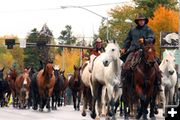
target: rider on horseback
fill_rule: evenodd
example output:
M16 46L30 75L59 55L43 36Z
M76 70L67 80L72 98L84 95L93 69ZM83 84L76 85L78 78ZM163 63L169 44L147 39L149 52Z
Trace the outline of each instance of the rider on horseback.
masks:
M98 56L101 55L99 54L105 51L103 44L103 42L99 37L94 44L93 47L94 45L93 51L92 49L91 54L95 54L93 55Z
M139 16L133 21L138 25L135 27L130 29L130 30L127 37L124 42L123 48L121 50L121 58L124 62L123 70L122 71L122 75L121 73L124 82L128 82L128 80L132 78L132 72L136 66L140 61L143 55L142 53L145 44L155 44L155 40L153 31L147 26L148 20L149 22L148 18L141 14L139 14ZM160 64L160 61L158 57L156 57L155 60L154 67L156 68L157 76L157 81L156 85L158 90L160 90L161 78L161 72L160 72L158 64Z
M135 54L135 52L140 50L141 48L143 51L144 44L147 43L151 44L155 44L155 40L153 31L147 26L147 24L149 20L144 15L140 14L139 15L135 20L135 22L137 25L136 27L131 29L129 32L127 37L124 42L123 48L121 50L121 55L122 53L121 59L125 62L124 66L125 64L124 68L126 68L126 70L130 70L135 63L140 58L133 58L136 57L142 57L139 55L137 55L138 53ZM158 65L159 63L160 65L160 61L159 58L156 57L156 63L155 65L159 70Z

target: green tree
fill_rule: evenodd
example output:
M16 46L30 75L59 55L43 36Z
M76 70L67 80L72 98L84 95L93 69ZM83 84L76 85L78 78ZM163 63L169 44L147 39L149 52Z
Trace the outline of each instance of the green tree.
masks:
M111 40L113 39L117 40L120 45L122 45L123 42L126 37L128 32L134 25L133 21L136 16L138 12L138 10L134 8L136 7L130 6L121 6L123 7L118 6L116 7L109 12L111 19L109 21L109 39ZM99 37L104 40L106 39L106 24L104 23L103 22L99 29ZM131 24L124 21L127 19L133 20Z
M172 9L176 9L178 8L177 3L178 3L177 0L133 0L137 6L138 9L142 9L144 11L144 15L145 13L147 17L152 17L155 15L153 14L156 8L160 5L164 6L164 7Z
M72 29L71 25L66 25L65 28L65 30L62 30L60 36L58 37L59 43L60 44L64 44L71 45L76 43L76 39L78 39L72 35ZM64 49L60 47L60 48L57 49L58 52L61 56L61 54L63 50Z
M65 28L65 30L63 30L62 29L61 34L58 39L60 40L64 40L64 43L67 44L74 44L76 41L76 36L75 38L72 34L72 29L71 25L66 25Z
M25 54L24 63L25 67L33 66L35 69L39 69L39 65L40 67L39 62L40 64L39 60L40 62L39 52L39 48L37 47L28 47L24 49L24 56ZM28 36L27 38L27 42L32 43L36 43L38 40L39 33L35 27Z

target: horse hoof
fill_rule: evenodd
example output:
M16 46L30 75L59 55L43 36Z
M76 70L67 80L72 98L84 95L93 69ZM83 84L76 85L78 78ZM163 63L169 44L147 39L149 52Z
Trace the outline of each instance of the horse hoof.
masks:
M158 110L156 110L153 112L157 115L159 113Z
M110 120L110 117L106 117L105 120Z
M129 120L129 117L126 115L125 114L124 120Z
M148 114L144 114L143 116L143 120L148 120L147 115Z
M100 119L99 115L98 118L97 116L95 120L100 120Z
M156 120L156 117L154 116L155 117L151 117L151 120Z
M123 112L120 112L120 116L123 116L124 115Z
M116 120L115 114L112 118L112 120Z
M143 113L138 113L138 116L137 114L136 118L138 120L141 118L142 114Z
M40 108L39 111L42 112L43 112L43 109Z
M90 115L92 119L95 119L96 118L96 114L95 113L91 113Z
M82 113L82 116L86 116L86 112L84 110Z
M49 110L48 108L48 112L51 112L50 108Z
M161 114L164 116L162 117L166 117L165 113Z
M33 107L33 110L37 110L37 107Z
M114 115L112 111L109 111L108 114L108 116L112 117Z
M150 113L149 116L151 118L155 117L156 116L152 113Z

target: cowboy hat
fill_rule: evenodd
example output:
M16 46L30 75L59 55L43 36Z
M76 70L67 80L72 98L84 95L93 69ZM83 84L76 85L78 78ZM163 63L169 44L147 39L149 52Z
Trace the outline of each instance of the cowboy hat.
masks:
M95 41L97 42L101 42L103 41L99 38Z
M138 23L138 21L141 20L145 20L145 24L147 24L149 22L148 18L143 15L144 14L139 14L138 16L134 21L137 25Z

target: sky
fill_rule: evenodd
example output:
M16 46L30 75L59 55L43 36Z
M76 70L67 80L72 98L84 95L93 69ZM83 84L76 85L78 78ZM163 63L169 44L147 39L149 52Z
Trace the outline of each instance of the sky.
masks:
M89 7L86 8L100 15L106 17L108 17L108 11L118 5L127 4L132 0L0 0L0 36L9 35L16 35L20 38L25 38L30 32L33 28L37 28L40 32L40 30L45 22L49 28L53 33L54 37L57 38L60 34L60 32L64 29L65 25L71 25L72 27L73 34L76 36L83 37L92 37L93 35L98 33L98 29L101 22L102 18L94 14L83 9L77 8L55 9L56 8L61 8L61 6L73 6L94 5L110 3L121 3L122 1L122 4L115 4L99 6Z

